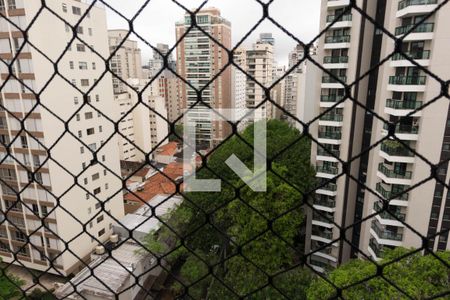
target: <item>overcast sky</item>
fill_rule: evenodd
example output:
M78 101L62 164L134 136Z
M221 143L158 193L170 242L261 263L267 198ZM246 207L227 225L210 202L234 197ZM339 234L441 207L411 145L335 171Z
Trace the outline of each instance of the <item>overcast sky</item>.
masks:
M184 11L170 0L151 0L134 22L134 27L137 33L143 37L154 46L158 43L166 43L172 47L175 43L175 22L183 19ZM320 0L274 0L270 7L270 15L300 40L308 42L317 35L319 28ZM262 16L262 7L256 0L208 0L206 7L214 6L220 9L222 15L232 23L232 33L233 45L240 41L245 34L252 28ZM287 55L297 43L269 21L265 20L245 42L244 46L250 46L261 32L272 32L276 40L276 58L279 64L287 64ZM142 0L105 0L127 18L132 18L146 1ZM127 21L112 11L107 9L108 13L108 25L110 29L128 29ZM200 6L204 0L178 0L183 5L190 10ZM140 45L143 53L143 63L146 64L153 51L141 41ZM261 0L266 2L269 0Z

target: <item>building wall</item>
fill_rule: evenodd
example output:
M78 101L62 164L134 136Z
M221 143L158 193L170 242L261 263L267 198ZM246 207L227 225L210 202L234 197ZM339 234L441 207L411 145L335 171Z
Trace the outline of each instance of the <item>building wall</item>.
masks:
M94 217L100 207L95 205L111 197L104 208L117 218L123 217L123 200L121 195L114 196L114 186L120 185L120 181L103 166L120 175L117 141L115 137L108 139L115 128L101 114L116 118L112 103L113 99L111 77L107 74L85 98L93 107L86 106L77 112L84 100L83 93L93 86L95 80L101 73L102 60L85 47L79 46L75 41L57 67L66 80L56 75L41 93L40 102L48 108L38 107L26 122L34 136L39 138L40 145L29 135L24 135L20 142L26 142L28 146L16 141L13 146L12 155L31 162L37 154L41 163L45 163L47 149L51 147L51 161L46 162L41 170L42 182L48 192L36 183L30 184L20 196L29 206L11 215L11 221L19 225L24 234L31 236L30 241L47 257L54 257L65 249L59 237L65 241L71 241L68 245L77 257L66 251L54 262L59 271L64 274L72 273L98 243L95 239L104 242L109 236L111 219L104 214L104 219L98 223ZM42 13L28 33L30 41L50 58L56 60L65 49L72 36L70 28L53 25L61 21L49 13ZM21 75L36 92L40 91L52 76L53 68L46 58L30 47L25 47L20 55L25 59L24 68L28 73ZM79 34L102 55L107 56L109 52L107 36L105 11L94 5L89 16L80 24L84 32ZM7 108L22 115L26 114L35 102L33 93L11 80L2 91L2 97ZM72 12L72 7L79 7L83 13L88 6L80 1L69 1L51 1L48 6L73 25L80 17ZM17 19L24 26L29 23L41 6L40 2L28 1L16 1L17 9L5 13L15 15L12 20ZM48 262L36 249L25 246L29 255L19 258L26 267L39 270L47 270ZM5 20L1 20L2 35L1 42L2 57L11 57L11 49L3 47L9 44L5 39L21 35L8 25ZM2 233L6 234L3 244L16 249L23 244L14 240L15 231L11 225L2 225ZM21 190L28 181L27 174L17 163L12 161L8 168L18 175L13 185L19 184ZM8 125L3 134L12 137L18 124L9 117L4 116ZM49 213L47 219L50 230L43 230L39 216L45 215L44 206ZM2 204L4 209L7 200L12 199L3 185L2 190ZM63 120L68 120L69 129L75 137L65 133L65 126L50 111ZM78 222L90 224L87 229L94 239L86 233L78 236L84 227ZM91 164L93 157L89 148L97 151L97 163ZM5 262L11 261L11 255L2 251L2 257ZM78 186L74 186L74 175L78 175ZM55 197L59 198L59 207L53 210L56 204ZM30 171L38 172L34 165L30 165ZM37 205L35 216L33 204ZM76 88L70 86L69 82L75 84ZM1 69L3 75L8 71Z

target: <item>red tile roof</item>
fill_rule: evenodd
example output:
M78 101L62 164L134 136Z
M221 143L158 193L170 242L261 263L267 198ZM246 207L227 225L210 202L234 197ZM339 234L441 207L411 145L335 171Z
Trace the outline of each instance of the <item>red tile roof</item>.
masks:
M158 155L173 156L177 152L177 148L178 146L176 142L169 142L169 143L162 146L157 149L157 153Z

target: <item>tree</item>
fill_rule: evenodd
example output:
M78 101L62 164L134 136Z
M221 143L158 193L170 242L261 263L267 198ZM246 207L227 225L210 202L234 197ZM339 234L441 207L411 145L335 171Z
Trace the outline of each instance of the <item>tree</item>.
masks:
M0 272L0 299L13 299L13 298L21 296L22 294L20 287L24 285L25 283L24 281L2 269ZM0 258L0 262L1 264L1 260Z
M254 295L255 299L263 298L272 299L282 297L278 291L268 286L264 288L268 279L267 274L274 277L272 282L286 294L292 294L298 299L304 299L310 276L302 267L292 268L298 265L297 257L302 254L304 246L301 234L304 225L303 200L301 192L310 189L314 182L314 170L310 163L310 141L284 122L274 120L267 123L267 154L268 158L267 193L254 193L225 163L226 159L235 153L249 168L253 170L253 151L243 140L253 145L254 126L250 126L241 134L242 138L235 136L216 149L208 158L207 168L201 168L196 175L201 178L222 179L222 191L217 193L187 193L185 201L172 215L168 221L170 228L164 227L155 235L149 236L146 243L148 250L162 254L171 252L167 259L172 262L181 261L182 265L174 289L178 295L188 292L193 298L231 299L235 296L221 282L232 288L239 296L262 289ZM177 239L175 247L162 246L157 242ZM190 286L187 292L183 286ZM183 243L178 239L182 235Z
M443 263L432 255L426 255L424 256L420 253L415 253L395 261L399 258L410 252L410 250L403 248L395 248L397 249L385 252L385 258L378 264L383 265L390 262L383 269L383 273L384 277L395 284L398 288L406 293L409 297L402 293L391 284L380 276L377 276L371 279L344 290L342 295L344 299L386 300L395 299L424 299L432 297L448 291L450 284L450 269ZM330 281L339 288L345 287L371 277L377 274L377 269L375 264L367 260L362 260L356 259L336 269L327 275ZM316 278L313 282L308 290L308 299L324 299L333 298L336 294L336 290L331 284L320 278ZM435 254L448 264L450 263L450 252L439 252Z

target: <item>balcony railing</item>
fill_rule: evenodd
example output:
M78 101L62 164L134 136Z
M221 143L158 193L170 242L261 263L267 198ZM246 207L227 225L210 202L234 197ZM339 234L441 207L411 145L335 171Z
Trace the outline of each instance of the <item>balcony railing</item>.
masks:
M337 190L337 185L333 183L330 183L324 186L320 187L317 188L320 189L329 191L333 191L333 192Z
M328 15L326 20L329 24L330 23L336 20L336 18L338 22L343 21L352 21L352 15L350 14L346 14L341 16L337 15Z
M313 235L325 238L331 240L333 239L333 236L332 232L328 232L319 230L312 230L312 235Z
M404 1L400 1L398 5L398 10L401 10L405 8L410 6L423 5L430 5L437 4L438 0L402 0Z
M317 221L327 223L332 224L334 220L334 217L332 216L323 216L315 212L313 213L313 217L312 219Z
M314 204L317 205L326 207L333 208L336 206L336 201L331 199L327 199L318 198L314 199Z
M425 51L415 52L403 52L404 55L403 55L399 53L395 53L392 58L392 60L396 61L400 60L404 60L407 59L403 56L406 56L411 59L418 60L422 60L429 59L430 57L431 51L429 50L423 50Z
M339 173L339 169L337 167L323 166L316 166L316 172L319 173L325 173L329 174L336 175Z
M370 247L373 251L377 257L378 258L382 258L384 255L384 250L382 245L379 245L377 244L375 239L371 238L369 242L369 245Z
M378 236L379 238L384 239L392 240L396 241L400 241L403 239L403 235L400 233L398 233L382 229L383 228L379 228L375 222L372 222L372 226L371 227L375 232Z
M347 78L346 76L333 76L335 77L327 76L323 76L322 79L322 83L335 83L346 82ZM339 80L339 81L337 80L338 78Z
M374 210L379 213L380 211L379 216L384 219L394 220L398 220L405 221L407 215L398 211L389 211L393 214L389 214L387 211L383 211L381 205L380 206L379 202L375 202L374 205ZM394 214L397 218L391 215Z
M334 150L328 149L328 152L325 150L321 148L318 148L317 151L317 155L322 156L335 157L339 157L340 155L340 151L338 150Z
M402 124L397 124L396 127L395 133L398 134L418 134L419 130L419 126L408 125ZM384 124L384 128L385 130L389 130L389 126L386 124Z
M396 156L413 157L416 155L411 151L404 147L400 144L394 146L384 143L382 144L381 145L381 150L390 156Z
M325 37L325 43L349 43L350 41L350 35L340 35L338 36L329 36Z
M434 30L434 23L423 23L419 25L411 32L414 33L420 33L433 32ZM405 34L409 32L415 25L416 24L409 24L411 25L406 25L397 27L395 30L395 35L397 36Z
M394 109L407 109L414 110L422 106L424 102L420 101L401 100L391 99L387 99L386 102L386 107Z
M425 85L426 81L426 76L390 76L389 79L389 84L400 85Z
M327 56L325 57L324 58L324 63L327 64L347 63L348 63L348 56Z
M409 196L408 193L403 193L399 190L400 191L389 191L385 190L381 183L377 183L376 187L376 191L385 199L388 200L393 199L397 199L405 201L407 201Z
M321 131L318 136L320 137L318 138L326 139L341 140L342 136L342 133L340 132L333 132Z
M321 95L321 102L336 102L340 101L345 98L344 97L343 95Z
M378 167L378 171L379 171L383 174L389 178L402 179L411 179L412 177L412 172L408 171L406 171L403 173L398 173L393 170L388 169L384 164L385 163L380 163Z
M323 121L327 121L342 122L343 120L343 115L337 114L332 114L328 113L321 116L320 115L320 120Z

